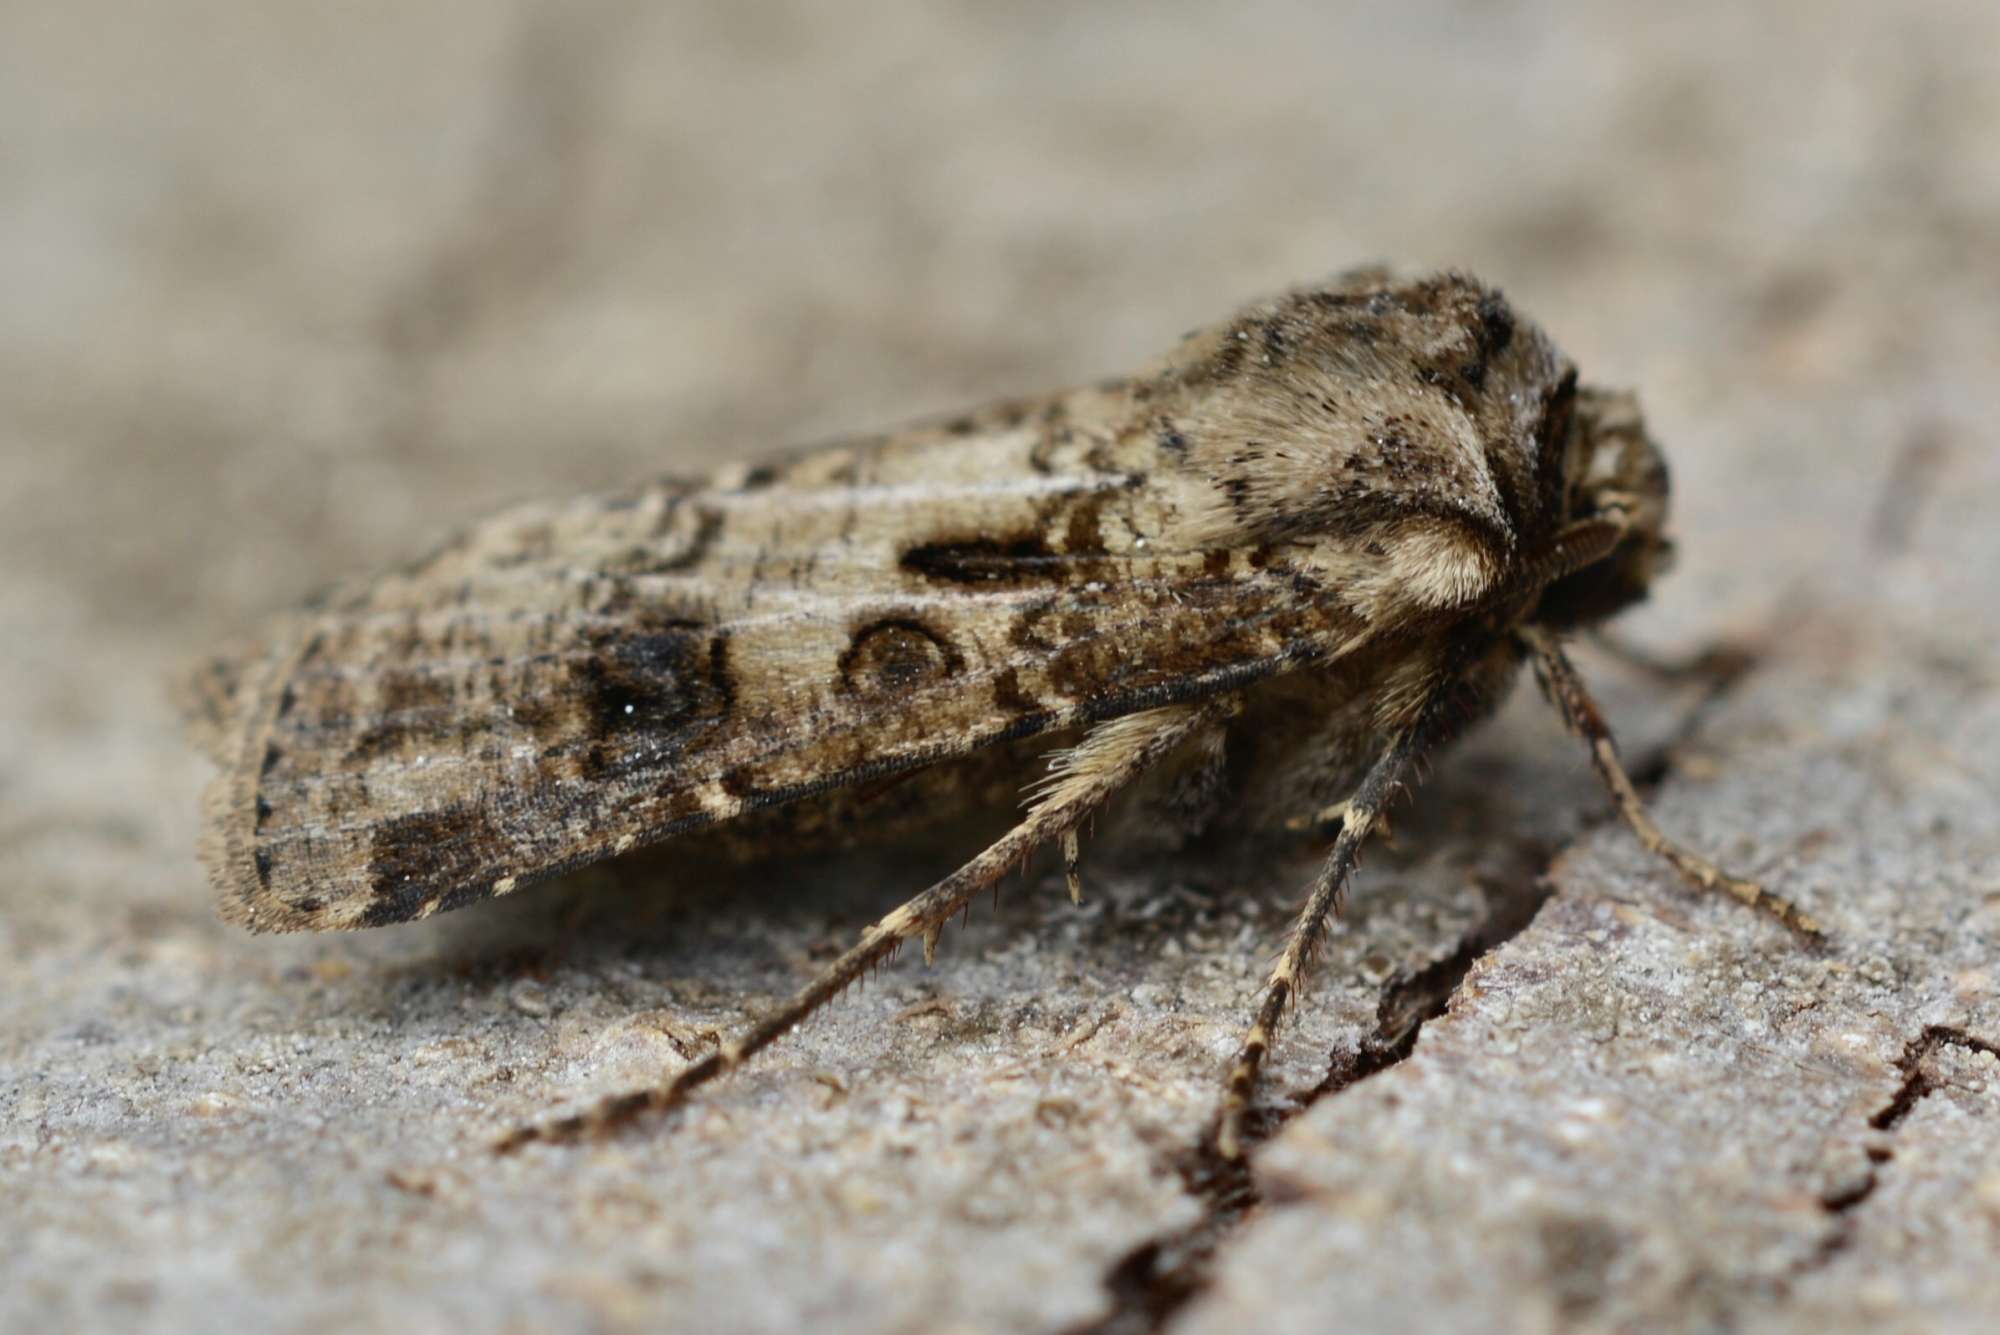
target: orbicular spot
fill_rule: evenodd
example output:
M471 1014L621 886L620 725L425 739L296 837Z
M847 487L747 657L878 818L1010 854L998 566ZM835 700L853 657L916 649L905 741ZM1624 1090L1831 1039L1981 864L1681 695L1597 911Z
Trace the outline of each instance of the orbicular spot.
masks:
M859 694L900 694L955 674L963 668L963 657L942 633L914 618L893 617L876 620L855 631L838 664L844 689Z

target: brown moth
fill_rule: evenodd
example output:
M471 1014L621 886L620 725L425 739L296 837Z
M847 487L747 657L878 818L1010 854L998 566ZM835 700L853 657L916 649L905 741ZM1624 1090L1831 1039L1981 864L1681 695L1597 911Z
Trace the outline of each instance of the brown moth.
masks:
M1626 823L1688 878L1815 930L1797 909L1666 840L1646 815L1558 638L1641 599L1666 560L1667 470L1629 395L1579 387L1574 366L1496 292L1455 272L1406 280L1368 269L1246 309L1131 377L685 481L501 513L415 563L339 592L271 627L259 651L209 674L205 717L224 772L211 791L205 855L227 918L258 932L379 927L462 907L670 836L776 808L804 823L866 808L855 795L894 775L1039 747L1051 762L1011 832L874 925L792 1000L667 1082L504 1141L569 1138L662 1106L746 1060L915 936L929 957L945 921L1040 845L1060 843L1074 892L1080 824L1127 786L1200 794L1181 818L1268 821L1338 815L1341 828L1267 984L1228 1081L1217 1135L1234 1157L1265 1053L1386 802L1407 766L1492 709L1526 661L1589 750Z

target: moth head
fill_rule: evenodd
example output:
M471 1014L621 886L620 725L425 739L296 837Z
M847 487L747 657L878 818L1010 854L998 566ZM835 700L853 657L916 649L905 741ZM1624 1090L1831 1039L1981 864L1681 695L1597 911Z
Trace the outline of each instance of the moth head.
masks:
M1582 535L1601 530L1605 538L1586 546L1573 568L1563 570L1545 588L1533 620L1558 628L1595 623L1646 597L1653 579L1670 568L1674 548L1665 531L1670 487L1668 469L1658 446L1646 432L1635 397L1629 392L1585 388L1578 390L1567 421L1552 421L1549 428L1566 436L1566 524Z

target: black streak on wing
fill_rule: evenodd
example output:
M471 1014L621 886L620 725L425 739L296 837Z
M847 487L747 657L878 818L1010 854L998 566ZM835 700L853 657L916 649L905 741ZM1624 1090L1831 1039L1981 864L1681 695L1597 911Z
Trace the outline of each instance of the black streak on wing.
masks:
M1078 563L1052 551L1038 534L1006 540L979 539L928 543L907 549L900 560L902 568L933 581L962 585L1006 582L1010 583L1067 578Z

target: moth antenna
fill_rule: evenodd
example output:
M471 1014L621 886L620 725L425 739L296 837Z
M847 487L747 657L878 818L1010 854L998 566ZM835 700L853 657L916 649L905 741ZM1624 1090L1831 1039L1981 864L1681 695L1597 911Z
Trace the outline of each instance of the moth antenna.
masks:
M732 1070L800 1024L849 985L892 955L898 942L914 936L923 939L928 963L940 927L1030 851L1076 827L1089 813L1192 734L1233 714L1240 706L1235 696L1220 696L1198 703L1161 707L1100 724L1071 751L1078 760L1063 782L1040 797L1016 826L967 863L864 930L859 941L786 1002L660 1086L607 1098L585 1113L517 1129L495 1143L494 1151L505 1155L533 1142L568 1143L625 1126L641 1117L681 1106L697 1088Z
M1588 745L1593 767L1611 796L1620 817L1646 849L1671 865L1686 881L1700 889L1727 893L1751 908L1764 912L1807 938L1822 938L1825 932L1818 922L1790 901L1764 888L1758 882L1729 873L1713 862L1667 838L1655 824L1620 761L1613 735L1601 709L1553 634L1539 627L1527 626L1517 633L1531 652L1542 691L1557 708L1570 730Z

